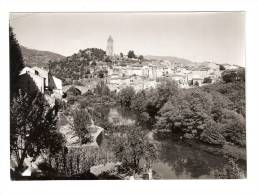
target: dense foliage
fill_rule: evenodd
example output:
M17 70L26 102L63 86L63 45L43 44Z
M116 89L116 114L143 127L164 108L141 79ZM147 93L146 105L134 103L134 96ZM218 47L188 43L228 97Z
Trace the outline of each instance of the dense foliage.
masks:
M121 89L118 94L118 98L120 103L125 106L128 107L130 107L133 96L134 98L135 92L135 91L133 87L127 87L122 89Z
M102 81L98 83L94 89L94 91L97 95L102 96L108 96L110 95L110 91L108 87L104 82L105 81Z
M98 179L96 176L91 173L90 172L90 168L95 165L104 164L108 162L108 160L113 160L111 155L107 157L105 149L92 147L81 147L77 148L64 148L63 150L56 154L50 156L49 163L53 173L52 174L53 178L62 179L94 179ZM51 176L51 172L50 175L48 172L47 177Z
M136 58L136 56L133 50L129 50L128 53L128 58Z
M206 77L205 79L204 77L203 83L212 83L212 79L210 77Z
M144 90L138 91L136 94L132 87L127 87L121 90L118 94L118 98L120 103L125 106L130 108L140 113L144 113L149 119L149 117L153 119L157 114L160 109L167 101L169 97L173 94L177 94L178 92L178 87L176 82L165 79L158 85L156 89Z
M10 118L11 116L10 125L10 136L11 154L14 154L17 160L18 167L18 171L22 169L24 160L28 156L36 156L40 154L42 149L48 149L50 153L54 153L61 149L64 143L64 139L62 135L58 132L56 128L56 124L57 116L55 111L55 107L51 108L47 105L43 95L39 93L34 97L29 94L23 92L19 89L19 94L12 99L10 109Z
M128 127L124 127L126 133L119 137L115 137L113 144L113 150L117 159L122 163L122 169L126 172L133 172L138 173L141 171L140 166L140 160L143 159L145 160L147 164L151 164L153 160L157 159L157 150L153 144L148 141L149 140L145 138L145 134L143 130L139 127L133 126L126 126Z
M245 146L245 89L244 69L240 68L240 69L228 71L222 75L223 80L220 82L196 88L184 89L179 89L176 84L172 81L165 80L155 89L139 91L138 93L133 93L131 89L127 88L120 91L119 96L120 103L142 114L152 122L156 120L155 127L159 130L169 131L188 139L195 139L209 144L218 145L223 145L227 142L240 146Z
M77 53L65 58L58 61L51 61L50 60L49 65L53 74L64 81L68 82L68 84L72 80L77 80L83 78L88 78L88 76L91 72L90 73L90 68L94 68L97 64L97 62L102 61L104 61L105 57L105 51L101 49L95 48L87 48L89 49L81 50Z
M236 70L235 69L231 70L225 70L222 74L222 79L227 83L237 81L243 81L241 82L245 81L245 70L244 68L240 68Z
M66 92L67 95L70 96L76 96L81 95L81 91L77 88L73 86L71 86Z
M79 110L75 110L73 114L73 128L75 132L79 138L80 142L80 144L84 144L92 140L91 139L89 132L89 127L91 124L91 117L87 110L85 109L77 109Z

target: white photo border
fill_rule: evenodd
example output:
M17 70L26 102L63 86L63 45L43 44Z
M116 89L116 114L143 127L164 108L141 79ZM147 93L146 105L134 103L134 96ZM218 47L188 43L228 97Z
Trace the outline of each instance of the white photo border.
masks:
M258 69L258 2L250 0L227 0L223 1L209 0L201 0L197 1L185 0L170 1L160 0L156 1L152 0L94 0L89 1L77 0L70 1L66 0L12 0L8 1L0 0L0 44L1 42L0 51L2 74L0 77L2 89L0 105L1 111L1 121L2 127L0 133L0 194L35 194L39 195L54 194L87 194L91 193L98 194L183 194L181 195L192 194L205 195L232 194L236 195L241 194L258 194L258 157L257 153L258 145L258 130L256 122L257 118L256 114L258 107L258 89L256 83L258 83L257 77ZM125 12L157 11L244 11L246 16L246 72L247 138L247 179L231 180L162 180L140 181L74 181L10 181L9 138L9 50L8 46L9 42L9 13L12 12Z

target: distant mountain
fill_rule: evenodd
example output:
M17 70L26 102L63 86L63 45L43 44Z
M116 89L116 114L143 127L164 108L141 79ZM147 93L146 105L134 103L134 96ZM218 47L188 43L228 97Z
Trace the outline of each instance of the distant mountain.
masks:
M205 68L209 68L214 69L212 68L217 68L222 65L223 67L224 65L225 69L236 69L241 67L238 65L234 65L226 63L221 64L221 63L210 62L206 61L202 62L193 62L187 59L177 57L169 56L158 56L146 55L145 58L151 60L165 60L169 61L173 64L179 64L183 66L181 67L196 68L200 68L198 69Z
M143 57L145 57L145 59L156 60L165 60L169 61L173 64L174 63L179 63L184 65L188 65L193 63L192 61L182 58L170 56L157 56L151 55L147 55Z
M24 61L25 65L27 66L31 66L31 67L35 66L42 67L46 67L49 61L49 60L54 61L58 61L65 58L66 57L59 54L53 52L47 51L43 51L32 49L27 48L23 46L20 46Z

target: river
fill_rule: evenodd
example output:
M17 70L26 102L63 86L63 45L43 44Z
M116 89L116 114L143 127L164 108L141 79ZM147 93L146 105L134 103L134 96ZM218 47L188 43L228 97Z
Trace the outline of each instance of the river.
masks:
M152 164L153 171L156 178L165 179L211 179L215 178L214 173L215 170L222 170L228 160L222 156L212 154L205 151L201 150L197 147L190 146L177 138L169 137L161 139L158 139L152 136L146 136L152 138L155 143L159 144L160 148L160 152L157 160ZM118 125L128 125L132 124L136 122L138 116L130 110L126 110L118 106L113 106L108 109L105 108L105 112L107 112L107 120L111 123ZM246 174L246 167L245 163L239 163L240 168L242 177L244 178ZM145 124L140 124L150 132L152 128ZM108 138L104 136L103 141Z

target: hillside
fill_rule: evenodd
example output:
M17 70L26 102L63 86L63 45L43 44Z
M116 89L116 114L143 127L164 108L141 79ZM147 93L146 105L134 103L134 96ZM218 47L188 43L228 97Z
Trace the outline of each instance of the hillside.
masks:
M58 61L64 58L66 58L65 57L59 54L47 51L43 51L32 49L27 48L23 46L20 46L24 61L25 65L27 66L31 66L46 67L49 61L49 60L54 61Z
M105 56L105 52L101 49L95 48L87 48L89 49L81 50L77 53L76 53L71 56L66 57L58 61L51 61L50 65L51 71L51 72L59 78L63 80L66 84L70 84L72 80L78 80L82 78L87 78L87 75L89 75L91 70L89 69L93 69L100 63L106 63L107 60Z

